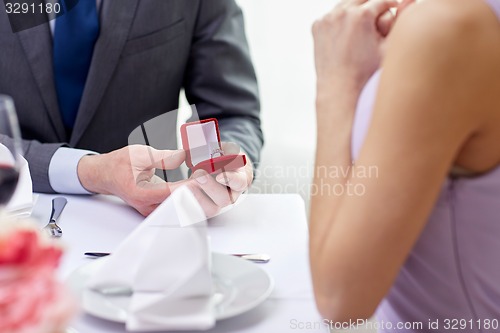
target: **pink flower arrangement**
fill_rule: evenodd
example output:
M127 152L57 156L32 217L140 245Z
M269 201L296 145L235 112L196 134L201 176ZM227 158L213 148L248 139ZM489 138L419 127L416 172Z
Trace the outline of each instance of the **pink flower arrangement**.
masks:
M62 254L62 249L57 245L49 240L35 228L17 223L6 223L2 222L0 226L0 333L52 333L63 332L75 310L74 302L63 285L56 279L55 272Z

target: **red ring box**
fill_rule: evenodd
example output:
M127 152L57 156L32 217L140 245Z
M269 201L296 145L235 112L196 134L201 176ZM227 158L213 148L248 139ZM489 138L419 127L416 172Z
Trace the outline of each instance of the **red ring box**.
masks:
M186 165L194 172L201 169L210 174L214 174L222 172L234 170L245 166L247 162L245 155L225 155L212 157L212 153L216 150L222 150L220 139L220 134L217 119L212 118L188 123L181 125L181 135L183 148L186 152Z

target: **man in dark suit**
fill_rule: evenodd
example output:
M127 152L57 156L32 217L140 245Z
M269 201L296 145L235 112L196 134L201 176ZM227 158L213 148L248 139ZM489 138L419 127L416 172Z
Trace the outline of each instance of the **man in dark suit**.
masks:
M21 126L25 156L30 164L35 192L102 193L118 195L145 216L167 197L174 185L165 187L152 172L154 167L175 168L183 162L185 154L165 149L176 149L176 111L180 92L184 88L188 101L196 106L200 119L213 117L218 118L222 140L238 143L250 161L246 167L215 179L202 174L188 182L209 216L228 204L226 184L232 191L232 199L247 188L253 176L252 164L257 162L263 141L259 117L260 109L257 83L246 40L242 12L233 0L80 0L71 10L54 20L14 33L6 11L0 10L0 93L13 96ZM152 149L146 150L135 147L133 151L128 147L130 133L149 120L164 114L169 115L164 127L165 138ZM130 157L132 152L139 156L146 153L156 162L135 165ZM11 139L0 134L0 142L10 145ZM147 176L138 181L131 170Z

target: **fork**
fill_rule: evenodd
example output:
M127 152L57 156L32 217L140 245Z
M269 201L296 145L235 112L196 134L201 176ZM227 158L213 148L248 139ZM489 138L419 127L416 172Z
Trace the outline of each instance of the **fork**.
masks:
M49 222L43 229L46 232L52 237L59 238L62 236L62 229L56 224L64 208L67 203L67 199L63 197L57 197L52 200L52 210Z

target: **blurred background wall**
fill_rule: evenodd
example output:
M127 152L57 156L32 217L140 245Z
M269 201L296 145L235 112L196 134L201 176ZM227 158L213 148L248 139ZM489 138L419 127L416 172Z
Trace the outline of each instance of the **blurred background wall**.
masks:
M262 119L266 143L256 181L251 191L253 193L299 193L308 205L309 197L309 188L314 160L315 140L315 74L311 28L314 21L333 8L338 0L237 0L244 12L247 35L260 86L262 105Z

